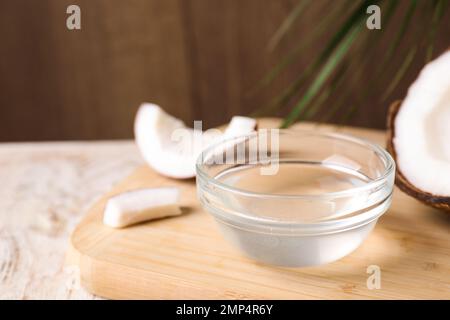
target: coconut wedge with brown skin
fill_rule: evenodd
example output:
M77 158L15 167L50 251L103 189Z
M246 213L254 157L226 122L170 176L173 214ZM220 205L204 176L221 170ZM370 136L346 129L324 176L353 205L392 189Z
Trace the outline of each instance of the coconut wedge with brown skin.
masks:
M388 129L387 148L397 163L396 180L396 185L407 194L430 206L450 212L450 50L425 66L414 83L410 87L407 95L403 101L398 101L392 104L388 114L387 125Z

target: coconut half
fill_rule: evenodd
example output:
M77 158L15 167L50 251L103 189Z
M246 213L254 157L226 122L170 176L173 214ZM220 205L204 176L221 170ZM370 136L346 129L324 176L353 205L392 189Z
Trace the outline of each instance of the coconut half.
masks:
M250 118L237 116L233 117L224 133L217 129L211 129L204 131L187 127L184 122L170 115L157 105L150 103L143 103L139 108L135 118L134 129L136 143L144 159L154 170L163 175L174 178L182 179L195 177L195 165L198 157L202 150L211 144L221 139L252 132L256 129L256 120Z
M414 83L410 87L404 101L398 101L391 105L388 116L388 135L387 148L397 162L396 185L408 194L425 203L434 207L450 211L450 51L448 51L425 66Z

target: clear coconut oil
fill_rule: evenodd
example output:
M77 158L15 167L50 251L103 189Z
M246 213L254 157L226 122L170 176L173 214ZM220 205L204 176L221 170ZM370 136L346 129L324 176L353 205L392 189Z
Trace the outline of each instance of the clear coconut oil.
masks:
M244 191L247 196L242 196L237 193L230 194L222 198L225 207L229 207L247 216L252 216L276 223L284 223L287 234L282 235L275 229L270 228L260 232L256 232L245 226L237 228L223 223L218 224L226 237L250 256L258 260L285 266L316 265L335 260L354 250L373 228L375 221L355 229L337 233L331 232L304 234L299 234L295 227L299 223L305 226L313 226L320 222L338 223L341 219L355 216L367 209L370 192L363 192L350 196L335 197L336 192L351 190L365 185L372 180L356 170L342 166L317 162L290 162L280 162L278 172L274 175L261 175L261 165L239 166L226 170L214 178L238 190ZM292 234L289 235L289 225L292 225ZM328 193L331 199L325 198Z
M249 165L234 167L219 174L216 179L228 185L240 190L257 194L266 194L275 195L272 201L267 201L263 203L256 197L227 199L250 214L276 220L302 222L315 222L338 218L347 217L359 211L366 199L363 193L350 199L346 198L342 202L336 201L331 202L323 201L296 201L296 195L320 195L354 189L368 183L372 180L360 172L342 166L317 162L280 162L278 172L273 175L261 175L261 165ZM292 197L292 201L277 201L276 195Z
M234 142L228 140L204 151L197 167L197 192L203 208L213 216L225 238L249 257L257 261L273 265L296 267L314 266L338 260L358 248L374 227L378 219L388 208L391 202L395 171L394 161L385 150L367 141L337 133L324 133L314 130L280 130L275 149L269 148L271 158L274 154L280 162L268 166L236 163L211 162L212 157L219 157L235 143L237 148L243 145L250 156L253 147L263 141L258 132L237 138ZM271 171L274 175L263 175Z

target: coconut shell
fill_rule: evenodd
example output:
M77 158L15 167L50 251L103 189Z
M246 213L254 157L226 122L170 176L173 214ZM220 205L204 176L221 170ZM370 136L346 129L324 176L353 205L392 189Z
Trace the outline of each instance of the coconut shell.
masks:
M398 165L397 167L396 174L395 183L401 190L420 201L429 206L450 212L450 197L435 195L428 192L422 190L414 186L403 174ZM395 119L402 105L402 101L395 101L390 107L388 112L387 125L388 130L387 135L387 149L394 159L396 161L396 153L394 144L393 139L395 136Z

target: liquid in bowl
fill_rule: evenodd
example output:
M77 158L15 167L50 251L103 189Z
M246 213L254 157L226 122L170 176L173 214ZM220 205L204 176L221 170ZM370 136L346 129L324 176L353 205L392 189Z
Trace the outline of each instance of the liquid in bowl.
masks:
M227 239L251 258L269 264L293 267L320 265L342 258L357 248L372 230L378 219L390 206L395 166L389 154L377 146L356 138L340 135L305 132L292 132L289 130L280 132L280 151L290 151L280 153L278 173L271 175L260 175L261 164L222 165L212 166L201 162L197 167L198 175L197 180L199 197L204 208L214 216L222 232ZM330 145L320 146L324 151L317 152L319 142ZM204 150L206 156L215 149ZM356 149L363 153L356 154Z

